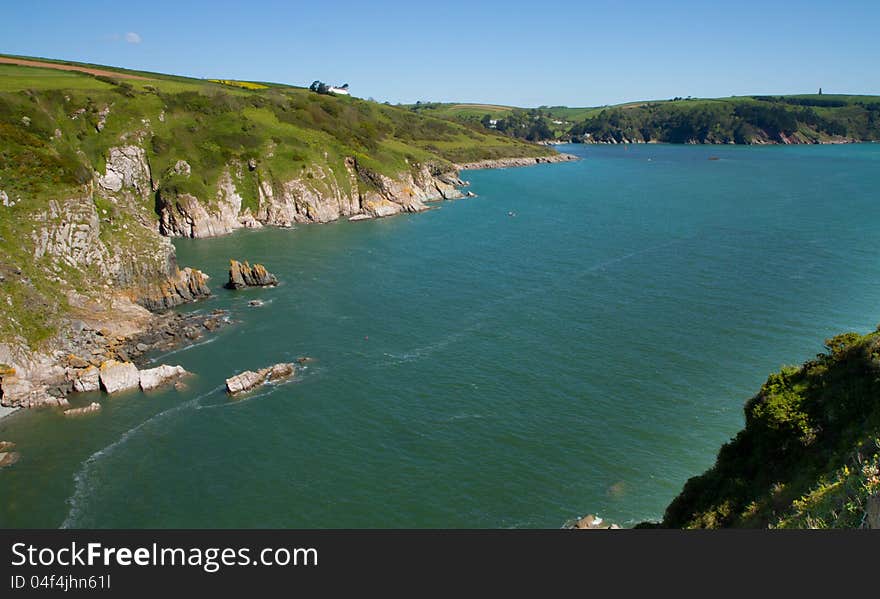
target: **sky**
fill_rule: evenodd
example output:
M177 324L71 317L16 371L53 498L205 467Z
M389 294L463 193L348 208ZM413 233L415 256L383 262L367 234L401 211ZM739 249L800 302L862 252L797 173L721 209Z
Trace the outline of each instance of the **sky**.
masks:
M556 105L589 106L680 96L711 97L754 94L815 93L820 86L825 93L880 94L880 0L795 1L759 0L717 1L713 0L520 2L437 0L335 2L326 0L297 1L159 0L132 3L100 0L0 0L0 53L63 59L198 77L270 81L307 86L317 78L331 84L350 83L353 95L394 103L422 101L462 101L524 106Z

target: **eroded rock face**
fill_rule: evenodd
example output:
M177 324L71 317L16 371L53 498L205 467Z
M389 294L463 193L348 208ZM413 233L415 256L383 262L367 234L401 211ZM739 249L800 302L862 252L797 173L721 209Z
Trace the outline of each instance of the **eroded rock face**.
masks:
M175 306L205 298L212 294L208 284L209 277L199 270L186 267L182 270L178 270L175 275L169 277L157 287L142 294L138 301L143 306L152 311L166 310Z
M108 192L119 192L126 188L137 191L140 195L146 195L150 190L151 174L144 149L138 146L131 145L111 148L106 164L106 170L104 175L98 178L97 182L99 187Z
M159 198L160 230L165 236L206 237L226 234L237 228L267 226L291 227L298 223L324 223L347 217L352 220L390 216L404 212L417 212L427 209L426 202L464 197L458 187L465 184L454 172L433 170L430 165L412 165L411 169L391 178L361 167L354 158L346 158L343 164L344 172L329 165L313 164L299 177L280 183L261 177L257 161L248 163L247 168L257 179L258 208L254 213L242 208L242 199L236 190L233 171L240 180L245 170L243 165L230 164L218 183L217 199L209 201L187 194L175 194L160 190Z
M217 197L209 209L194 195L185 193L181 194L160 190L159 195L160 232L165 236L199 238L218 236L227 234L238 228L253 228L261 226L248 210L242 211L243 199L236 189L228 169L223 174L218 183Z
M229 289L241 289L247 287L252 287L273 286L278 284L277 277L267 271L265 267L261 264L255 264L252 268L246 260L244 263L234 260L230 260L229 280L225 286Z
M245 371L226 380L227 393L234 395L248 391L267 383L285 379L291 377L295 372L295 366L291 363L280 363L273 366L261 369L257 371Z
M89 197L80 197L59 201L51 200L46 211L35 214L32 218L35 224L33 236L34 248L34 258L38 260L47 256L57 259L73 268L94 268L103 276L110 276L114 268L110 253L100 237L99 217L95 205Z
M156 368L140 370L140 388L145 391L154 389L187 374L187 371L180 366L174 366L162 365Z
M94 365L89 365L87 368L75 371L73 378L73 389L77 392L91 392L100 390L100 371Z
M33 382L28 379L15 376L5 376L0 383L0 405L11 407L33 408L67 406L67 401L63 398L55 397L49 394L45 386Z
M108 360L101 364L100 369L100 382L102 387L109 395L121 391L137 388L140 383L140 378L138 370L134 364L129 362L121 362L114 360Z

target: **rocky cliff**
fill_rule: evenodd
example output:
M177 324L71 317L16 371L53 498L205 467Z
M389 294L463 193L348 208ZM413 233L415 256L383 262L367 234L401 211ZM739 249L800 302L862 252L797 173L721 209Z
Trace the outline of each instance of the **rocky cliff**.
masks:
M193 194L159 189L157 205L161 233L166 236L199 238L223 235L240 228L257 228L263 226L290 227L297 223L325 223L344 218L355 220L384 217L406 212L419 212L427 209L427 202L465 197L458 188L464 185L455 170L438 168L427 164L415 164L391 178L361 165L354 157L344 159L344 172L337 172L329 165L312 164L303 175L284 181L275 180L255 165L253 175L257 180L257 205L255 210L245 206L237 185L241 185L241 175L234 177L231 173L242 170L240 165L228 164L220 179L214 197L197 197Z
M99 337L105 345L136 335L149 327L154 318L149 310L159 311L210 295L206 275L192 268L178 269L173 244L156 229L155 217L148 208L153 188L150 169L144 149L136 145L113 147L108 154L104 171L94 173L92 179L67 198L49 199L25 215L31 225L28 237L19 240L20 266L3 261L9 275L2 278L2 290L7 291L7 329L22 332L5 335L0 344L0 361L15 374L0 377L0 405L29 407L62 404L68 370L65 357L77 352L85 339L84 331L103 331ZM48 338L36 345L24 335L35 307L42 309ZM22 219L23 205L21 211L7 216Z

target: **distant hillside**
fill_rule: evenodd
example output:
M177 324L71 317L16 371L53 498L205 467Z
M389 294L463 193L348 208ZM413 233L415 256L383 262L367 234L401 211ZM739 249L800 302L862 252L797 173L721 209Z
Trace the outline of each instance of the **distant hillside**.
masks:
M472 104L448 104L426 103L408 106L411 111L464 122L500 132L508 136L533 141L567 141L591 143L640 143L644 142L761 144L766 143L825 143L880 140L880 96L824 95L788 96L751 96L714 99L676 98L671 100L632 102L615 106L586 108L544 107L530 109Z
M613 143L646 142L690 143L816 143L842 141L863 141L880 139L880 97L811 95L807 96L759 96L710 100L681 100L669 102L652 102L636 106L605 109L587 118L571 128L569 132L573 140Z
M689 480L667 509L661 526L676 528L765 527L780 528L839 528L880 527L880 329L867 335L848 333L826 340L827 352L799 367L789 367L769 376L761 391L745 405L746 427L732 440L721 448L713 468Z

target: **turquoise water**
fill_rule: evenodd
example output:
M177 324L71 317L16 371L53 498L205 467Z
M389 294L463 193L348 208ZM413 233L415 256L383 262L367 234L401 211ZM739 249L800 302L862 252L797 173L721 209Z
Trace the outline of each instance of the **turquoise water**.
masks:
M82 397L77 404L99 399L106 408L96 416L67 421L52 412L19 413L0 422L0 438L18 442L22 460L0 474L0 522L3 526L160 527L554 527L587 511L624 524L658 517L687 478L709 468L720 445L742 426L741 406L775 368L808 359L822 349L822 339L845 330L871 331L880 319L880 146L748 147L652 146L563 148L586 158L576 163L466 173L478 198L438 204L434 211L374 221L243 232L219 239L177 242L180 262L210 273L216 298L187 309L228 308L239 322L191 348L155 359L194 371L188 391ZM233 402L224 395L222 381L233 373L303 356L316 358L293 381ZM233 292L221 289L229 257L262 262L283 281L279 288ZM267 301L261 309L246 306L255 297Z

